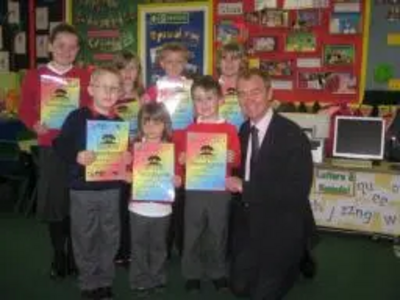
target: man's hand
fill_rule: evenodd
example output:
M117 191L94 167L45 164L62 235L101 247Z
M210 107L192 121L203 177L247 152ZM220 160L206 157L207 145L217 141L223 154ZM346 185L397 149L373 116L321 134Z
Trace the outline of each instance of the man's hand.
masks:
M89 151L85 150L86 151L80 151L77 156L77 162L82 165L85 166L87 166L91 164L95 161L96 157L95 153L93 151Z
M49 129L46 125L39 122L35 123L37 124L34 124L33 128L37 135L41 135L46 134L49 130Z
M243 180L238 177L233 176L231 177L226 178L226 187L230 192L237 193L242 193L243 189L243 185L242 181Z

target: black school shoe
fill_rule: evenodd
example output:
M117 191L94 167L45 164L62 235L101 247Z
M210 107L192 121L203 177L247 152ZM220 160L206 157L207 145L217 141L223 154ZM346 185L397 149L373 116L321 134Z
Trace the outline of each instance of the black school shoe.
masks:
M51 262L51 266L49 274L50 278L54 280L59 280L65 278L67 274L67 270L65 262L65 259L61 258L57 258L59 259L54 259L52 263Z
M99 300L100 298L98 296L98 289L93 289L95 290L82 290L81 293L81 299L84 300Z
M308 279L312 279L316 276L317 272L317 263L310 250L306 250L302 259L299 266L301 274L306 278Z
M217 291L224 291L228 290L228 282L227 278L223 277L218 279L212 280L214 287L216 290Z
M112 300L114 296L112 289L110 286L106 286L108 287L102 287L97 290L97 299L102 300Z
M141 298L146 298L150 296L154 293L154 289L150 288L137 288L133 290L134 298L134 299Z
M185 290L188 292L196 292L200 291L201 285L201 284L200 280L196 279L190 279L192 280L187 280L185 284Z

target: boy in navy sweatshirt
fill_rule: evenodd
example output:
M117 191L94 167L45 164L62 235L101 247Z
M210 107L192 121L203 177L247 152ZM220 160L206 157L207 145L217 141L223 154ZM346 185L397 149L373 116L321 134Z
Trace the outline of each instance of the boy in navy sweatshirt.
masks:
M85 167L91 165L96 159L95 152L86 150L87 128L87 120L115 121L120 119L114 114L114 106L119 98L121 87L121 78L117 70L110 68L98 68L92 73L88 90L93 99L92 105L87 108L81 108L74 111L67 117L60 134L53 144L58 155L67 162L69 169L69 174L71 229L73 248L79 273L79 282L83 299L112 299L112 286L115 270L113 261L119 246L119 198L121 181L104 181L90 182L85 180Z

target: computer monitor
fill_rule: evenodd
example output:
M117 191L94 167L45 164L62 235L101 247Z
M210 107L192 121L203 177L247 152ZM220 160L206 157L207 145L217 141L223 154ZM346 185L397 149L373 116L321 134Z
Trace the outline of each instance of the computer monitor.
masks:
M339 116L338 115L335 122L333 156L345 158L373 160L382 160L384 156L385 132L385 122L382 118L374 117Z
M281 115L287 118L295 123L301 127L304 131L312 130L313 134L312 138L319 139L325 139L329 138L330 116L326 114L322 114L300 113L281 113Z

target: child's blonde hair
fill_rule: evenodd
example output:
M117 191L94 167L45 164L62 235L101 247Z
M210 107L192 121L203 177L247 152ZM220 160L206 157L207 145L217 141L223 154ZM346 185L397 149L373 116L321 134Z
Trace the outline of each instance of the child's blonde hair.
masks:
M151 102L143 105L141 107L138 114L138 133L135 139L137 141L142 141L145 136L144 134L143 127L144 123L148 121L160 121L164 124L164 128L161 140L164 142L172 142L172 123L170 115L166 107L163 103L155 102Z
M144 93L145 91L143 82L142 69L141 63L139 58L138 55L132 52L123 50L123 51L118 52L114 57L113 61L113 65L116 69L121 70L125 68L127 64L131 63L135 64L135 65L137 69L137 75L136 79L134 83L134 88L138 96L141 97Z
M180 43L176 42L168 42L170 43L166 43L161 46L161 49L159 49L157 57L158 61L160 61L164 59L167 52L178 52L182 53L185 60L188 61L189 59L189 52L187 48L187 47Z
M119 84L122 85L122 78L120 74L119 70L112 66L97 66L92 72L90 78L90 85L92 85L97 81L99 77L105 74L113 74L118 77L119 81Z

